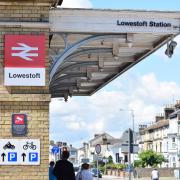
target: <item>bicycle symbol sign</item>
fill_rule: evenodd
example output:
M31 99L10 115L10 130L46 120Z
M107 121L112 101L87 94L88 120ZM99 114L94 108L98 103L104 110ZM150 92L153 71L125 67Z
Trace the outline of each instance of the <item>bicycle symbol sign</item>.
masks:
M29 149L36 150L36 145L32 144L34 143L32 142L29 143L28 140L24 146L23 144L23 149L26 150L29 148Z

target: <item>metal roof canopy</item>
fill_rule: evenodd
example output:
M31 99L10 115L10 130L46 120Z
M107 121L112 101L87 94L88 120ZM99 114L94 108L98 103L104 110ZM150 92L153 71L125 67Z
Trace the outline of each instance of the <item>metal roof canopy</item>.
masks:
M76 9L58 9L60 8L50 10L50 27L51 31L50 40L50 57L52 63L50 69L50 92L53 97L64 97L66 101L69 96L82 96L91 95L103 87L108 83L145 58L179 34L180 30L180 12L169 12L147 11L117 10Z

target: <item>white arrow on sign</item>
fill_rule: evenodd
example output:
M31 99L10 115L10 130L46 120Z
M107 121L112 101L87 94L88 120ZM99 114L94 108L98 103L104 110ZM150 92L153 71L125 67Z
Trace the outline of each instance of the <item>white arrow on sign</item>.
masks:
M12 56L16 56L28 61L32 61L33 59L29 57L37 57L38 55L38 53L27 53L33 50L36 51L38 51L38 47L32 47L27 45L23 43L16 43L20 45L19 47L12 47L11 50L16 50L17 52L17 50L21 52L16 53L12 53Z

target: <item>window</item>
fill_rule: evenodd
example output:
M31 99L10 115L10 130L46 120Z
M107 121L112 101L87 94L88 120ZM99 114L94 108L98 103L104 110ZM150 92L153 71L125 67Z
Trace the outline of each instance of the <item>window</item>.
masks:
M162 142L160 142L160 152L162 152Z
M72 155L76 155L76 151L70 151L71 156Z
M172 142L175 142L175 137L173 137L172 140Z
M119 153L116 153L116 162L119 163L120 162Z

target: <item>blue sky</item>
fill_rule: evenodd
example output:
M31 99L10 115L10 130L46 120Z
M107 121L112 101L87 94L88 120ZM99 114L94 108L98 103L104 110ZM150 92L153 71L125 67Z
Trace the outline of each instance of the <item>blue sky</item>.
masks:
M180 1L178 0L170 0L172 1L164 0L109 0L111 1L105 0L91 0L92 4L94 8L117 9L137 9L154 10L164 10L171 11L169 10L178 11L180 10Z
M56 99L52 100L50 107L50 139L57 141L66 141L74 146L79 147L83 141L89 140L96 133L108 132L110 134L116 137L120 137L121 133L127 128L132 127L132 118L129 109L133 109L135 117L135 127L138 128L138 124L148 124L153 122L155 115L163 112L163 107L168 104L171 104L180 98L180 36L175 39L178 43L178 45L172 58L167 58L164 53L166 47L162 48L126 72L97 93L90 97L73 97L66 103ZM169 10L180 11L180 1L176 0L167 1L159 0L124 0L126 1L118 0L64 0L63 7L96 8L121 9L155 10ZM120 111L121 107L128 111Z

